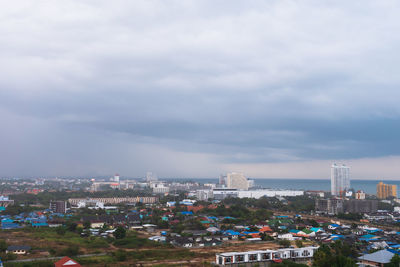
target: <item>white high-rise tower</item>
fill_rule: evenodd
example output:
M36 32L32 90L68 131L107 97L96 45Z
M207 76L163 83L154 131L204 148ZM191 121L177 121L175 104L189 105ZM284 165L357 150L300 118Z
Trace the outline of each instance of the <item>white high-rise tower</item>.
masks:
M334 196L341 196L346 195L343 193L349 189L350 189L350 168L344 165L339 166L334 163L331 167L331 194Z
M249 186L249 183L247 179L242 173L237 173L233 172L231 173L227 173L226 180L226 184L227 188L234 189L239 189L248 190Z
M146 175L146 180L147 182L151 182L158 181L158 179L156 175L157 174L155 174L151 172L147 172Z

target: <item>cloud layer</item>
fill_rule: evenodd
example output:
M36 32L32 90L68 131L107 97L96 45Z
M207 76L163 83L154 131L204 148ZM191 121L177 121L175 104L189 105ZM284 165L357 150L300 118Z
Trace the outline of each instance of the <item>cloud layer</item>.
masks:
M153 170L160 176L196 177L215 176L222 172L249 166L266 166L260 169L245 168L249 175L260 177L325 177L329 175L329 162L337 159L345 161L376 158L390 164L399 153L400 115L400 97L398 68L400 61L398 37L400 4L396 1L230 1L150 1L68 1L63 3L44 1L21 1L5 4L0 13L0 120L3 126L0 135L2 176L15 175L102 175L117 171L127 176L142 176L146 170ZM313 176L307 172L291 171L291 164L320 164ZM383 168L384 175L394 177L398 171ZM284 176L267 168L285 169ZM359 172L360 178L368 177L368 173Z

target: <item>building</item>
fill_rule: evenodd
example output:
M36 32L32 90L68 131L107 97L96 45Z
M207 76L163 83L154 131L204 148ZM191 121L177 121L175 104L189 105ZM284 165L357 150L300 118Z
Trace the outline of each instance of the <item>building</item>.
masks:
M158 181L158 179L157 175L151 172L147 172L146 175L146 180L147 182Z
M389 197L393 197L397 198L397 187L396 185L384 184L383 182L379 182L377 185L377 197L380 199L386 199Z
M316 197L320 197L321 198L325 197L325 193L324 191L314 190L308 190L304 192L306 193L304 194Z
M209 189L206 189L202 190L197 190L196 193L196 198L201 201L207 201L209 199L213 198L213 190Z
M221 174L219 178L219 185L226 185L226 180L227 176L222 174Z
M350 174L350 168L344 165L339 166L334 163L331 167L331 194L334 196L342 196L346 191L350 189L350 177L349 172Z
M344 212L353 213L373 213L377 212L378 208L378 201L376 200L371 200L351 199L349 200L345 200L344 203Z
M78 206L78 203L83 202L90 201L95 203L100 202L106 204L112 204L110 205L123 203L130 204L140 203L147 204L153 204L157 202L158 202L158 197L149 196L149 197L146 196L142 197L138 196L136 197L124 197L104 198L72 198L68 199L69 203L74 206Z
M50 207L49 207L52 212L57 213L66 213L67 209L67 202L65 201L51 201L50 203Z
M4 210L7 206L12 205L14 204L14 200L10 200L8 196L0 196L0 207L4 207L5 208L1 209L0 210Z
M395 251L384 250L380 250L370 254L364 254L363 256L359 257L358 258L361 267L362 266L377 266L382 267L389 263L394 255L398 253Z
M64 257L58 261L54 263L54 266L57 267L81 267L81 265L74 260L66 256L67 257Z
M237 173L233 172L231 173L227 173L226 182L226 187L230 189L237 189L248 190L249 186L249 184L247 178L241 173Z
M153 193L160 194L168 193L170 191L170 187L167 186L162 183L151 183L151 187L153 191Z
M18 245L14 245L12 246L8 246L6 250L6 253L10 253L22 255L27 254L31 249L31 247L30 246Z
M275 250L264 250L241 252L228 252L216 254L216 262L215 262L217 266L239 266L241 263L244 266L251 266L252 263L256 264L268 263L263 266L270 266L270 262L279 262L285 259L289 260L306 262L312 259L314 254L319 247L304 247L302 248L286 248Z
M316 199L315 210L316 213L323 214L336 215L340 213L373 213L377 211L378 207L378 200L361 200L353 199L345 200L337 198L332 198L330 199Z
M361 200L365 199L366 195L365 192L358 190L360 191L357 191L355 195L355 199Z
M315 204L315 212L319 214L323 214L336 215L340 213L343 213L343 201L344 200L335 198L327 199L318 199L317 197Z
M216 188L212 190L212 192L214 199L219 200L224 199L228 197L249 198L253 198L258 199L262 197L278 197L295 196L299 196L304 195L304 191L300 190L274 190L270 189L250 190L227 189L223 188Z

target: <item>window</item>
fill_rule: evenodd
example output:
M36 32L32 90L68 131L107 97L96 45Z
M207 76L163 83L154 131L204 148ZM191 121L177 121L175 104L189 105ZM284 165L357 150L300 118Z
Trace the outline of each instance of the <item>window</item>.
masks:
M249 257L249 261L257 261L258 257L257 258L257 254L250 254Z
M235 258L235 262L244 262L244 255L236 255Z
M309 256L310 254L311 253L307 250L304 250L302 254L302 256Z
M270 258L270 253L264 253L262 254L261 255L261 259L264 260L269 260Z

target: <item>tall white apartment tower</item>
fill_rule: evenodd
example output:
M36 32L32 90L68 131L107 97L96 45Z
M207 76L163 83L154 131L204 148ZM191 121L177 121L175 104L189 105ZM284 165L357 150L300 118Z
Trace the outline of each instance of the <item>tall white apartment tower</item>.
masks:
M157 175L151 172L147 172L146 175L146 180L147 182L151 182L158 181Z
M231 173L227 173L226 180L226 187L232 189L239 189L248 190L249 186L249 183L247 179L242 173L237 173L233 172Z
M114 181L119 183L120 182L120 178L119 174L115 174L114 177Z
M331 166L331 194L334 196L343 196L345 191L346 191L351 188L350 187L350 168L344 165L344 164L340 166L335 163Z

